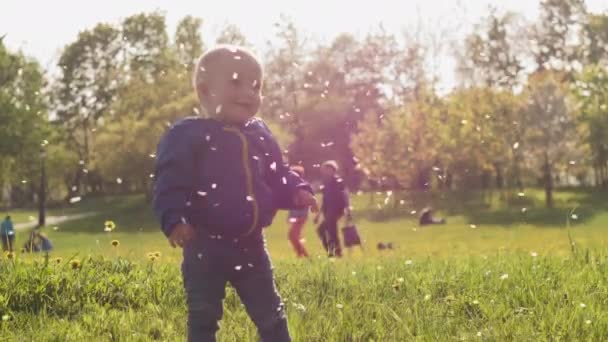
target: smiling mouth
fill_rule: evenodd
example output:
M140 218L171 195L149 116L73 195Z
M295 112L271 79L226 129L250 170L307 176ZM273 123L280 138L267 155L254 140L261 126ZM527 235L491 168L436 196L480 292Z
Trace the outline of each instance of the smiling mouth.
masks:
M242 108L249 109L251 106L251 104L245 103L235 103L235 105Z

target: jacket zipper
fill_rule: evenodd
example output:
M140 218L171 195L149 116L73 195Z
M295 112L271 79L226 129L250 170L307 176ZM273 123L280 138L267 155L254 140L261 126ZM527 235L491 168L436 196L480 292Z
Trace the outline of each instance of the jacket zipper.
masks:
M246 186L247 192L247 196L246 200L252 204L253 212L253 220L252 224L250 228L243 236L247 236L251 234L256 228L258 223L259 210L256 198L254 193L253 186L253 180L252 173L249 162L249 149L247 140L245 136L239 129L231 127L225 127L224 129L231 132L236 134L240 139L242 143L242 158L243 166L245 173Z

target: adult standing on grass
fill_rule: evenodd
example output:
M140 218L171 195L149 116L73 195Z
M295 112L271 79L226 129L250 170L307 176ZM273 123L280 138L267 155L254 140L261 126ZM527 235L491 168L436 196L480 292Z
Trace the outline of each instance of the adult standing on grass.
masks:
M343 179L338 176L338 165L336 161L331 160L323 163L321 167L321 173L323 181L322 190L322 203L321 210L314 219L314 223L318 224L321 213L323 216L323 220L317 230L318 234L325 249L330 257L342 257L342 251L338 231L338 222L342 216L346 214L347 220L351 221L351 214L349 206L349 202L348 193L344 185Z
M11 220L11 217L7 215L5 219L0 226L0 234L2 242L2 247L3 251L8 251L12 252L14 247L15 233L13 224Z

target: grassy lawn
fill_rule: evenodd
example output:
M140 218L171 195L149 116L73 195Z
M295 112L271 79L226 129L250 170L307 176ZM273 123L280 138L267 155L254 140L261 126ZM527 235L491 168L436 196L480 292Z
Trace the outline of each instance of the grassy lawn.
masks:
M569 191L556 193L557 205L555 209L545 209L539 191L531 191L524 196L505 201L499 206L498 195L494 200L480 203L477 196L470 200L457 199L458 194L444 196L423 194L390 201L385 205L386 194L362 195L354 195L353 203L357 225L365 242L365 252L353 251L353 259L387 255L396 255L414 257L451 257L475 255L491 255L514 252L536 252L540 254L567 255L570 251L569 233L578 245L593 248L606 246L607 236L604 231L608 224L608 194ZM44 228L56 247L54 254L65 257L77 254L81 256L91 254L112 256L119 255L137 259L142 258L150 251L161 251L177 261L180 252L169 247L152 212L150 203L141 195L89 199L64 209L56 209L53 213L68 214L97 211L97 215ZM293 253L287 239L287 226L285 212L280 212L273 225L265 231L272 256L276 259L292 259ZM420 228L417 224L417 211L431 203L438 209L438 215L447 217L448 225ZM322 255L322 248L315 231L315 227L310 220L305 229L306 246L313 255ZM392 242L397 249L388 252L375 249L378 242ZM117 228L112 234L103 231L106 219L115 222ZM119 248L110 248L110 241L115 239L120 241ZM18 243L25 240L25 232L18 235Z
M329 341L574 340L608 340L608 254L605 231L608 225L608 198L606 194L581 191L563 191L556 194L556 209L544 209L541 192L529 191L523 196L514 195L480 201L479 197L460 194L392 194L385 206L386 194L355 195L353 202L358 226L366 247L341 260L326 260L311 222L305 229L306 245L313 257L309 260L297 260L288 243L285 214L281 213L266 233L270 252L275 262L277 282L288 308L290 329L296 341ZM16 262L0 262L0 313L8 318L0 325L0 335L10 340L77 341L85 339L130 341L183 340L185 328L185 307L179 269L180 251L169 247L152 213L150 205L142 195L84 200L63 211L69 213L97 211L99 215L44 228L56 247L47 266L41 256L18 255ZM233 291L228 288L220 341L255 341L255 331ZM449 221L445 226L417 227L416 212L430 203ZM377 251L377 242L393 242L395 250ZM112 233L103 232L105 220L113 220L118 228ZM163 257L153 262L147 260L146 253L159 250ZM79 259L82 268L71 269L70 259ZM118 239L121 244L114 249L109 242ZM26 232L18 235L19 243L24 242Z

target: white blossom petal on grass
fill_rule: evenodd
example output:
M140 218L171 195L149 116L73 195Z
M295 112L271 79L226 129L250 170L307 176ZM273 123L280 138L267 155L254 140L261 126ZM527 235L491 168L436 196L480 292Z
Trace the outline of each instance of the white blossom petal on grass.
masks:
M501 280L505 280L508 279L509 276L506 272L504 275L503 273L500 277Z

